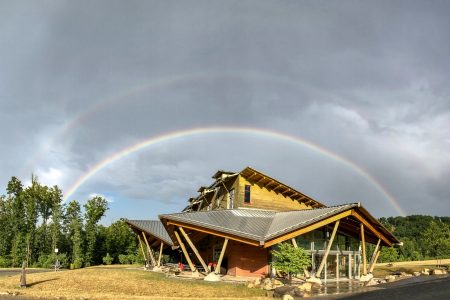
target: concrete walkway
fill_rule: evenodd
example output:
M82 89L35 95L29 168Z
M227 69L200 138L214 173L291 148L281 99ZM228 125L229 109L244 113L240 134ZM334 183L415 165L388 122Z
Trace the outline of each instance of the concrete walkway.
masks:
M445 299L450 299L450 275L434 275L432 276L422 276L409 278L390 283L381 284L376 286L364 288L355 293L339 294L318 296L310 298L311 299L329 300L330 299L350 299L375 300L394 299L398 300Z

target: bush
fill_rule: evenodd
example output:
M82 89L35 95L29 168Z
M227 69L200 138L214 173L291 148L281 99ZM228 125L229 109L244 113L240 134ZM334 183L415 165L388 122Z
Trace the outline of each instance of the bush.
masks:
M273 263L274 268L278 270L287 274L290 282L293 274L303 272L303 270L311 265L311 260L310 256L304 249L300 247L296 248L292 244L288 243L282 243L278 245L278 250L274 250L272 253L275 260Z
M113 261L113 259L109 254L108 252L107 255L102 259L104 264L109 265L111 265Z
M0 268L7 268L12 266L12 260L7 256L0 256Z

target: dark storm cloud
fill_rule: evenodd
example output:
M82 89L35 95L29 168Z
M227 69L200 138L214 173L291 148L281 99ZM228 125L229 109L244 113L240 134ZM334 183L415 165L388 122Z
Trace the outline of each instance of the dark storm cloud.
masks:
M27 178L33 170L43 181L61 184L65 189L98 161L134 143L162 133L195 127L220 126L241 126L271 129L306 138L353 161L366 170L395 196L408 213L449 214L446 176L450 161L450 90L448 86L450 63L447 57L450 52L450 7L446 1L290 1L276 2L254 1L104 1L89 2L48 1L39 4L4 2L0 13L0 132L5 143L0 149L2 155L0 180L5 183L12 174ZM208 184L210 175L217 169L241 170L245 165L252 165L330 204L362 200L377 215L397 214L375 188L348 168L336 164L328 158L320 158L295 146L257 140L236 136L222 141L205 137L184 142L175 147L155 148L112 165L81 187L77 197L86 197L94 192L115 197L115 206L128 199L152 199L157 203L177 203L181 207L201 183ZM79 121L64 129L78 115Z

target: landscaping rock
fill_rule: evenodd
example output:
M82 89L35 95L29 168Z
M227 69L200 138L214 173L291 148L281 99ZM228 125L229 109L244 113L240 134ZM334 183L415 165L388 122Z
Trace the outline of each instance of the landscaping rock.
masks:
M388 282L392 282L396 280L396 277L393 275L389 275L385 277L385 280Z
M422 269L421 272L422 275L430 275L430 269L424 268L426 269Z
M302 284L297 286L297 287L300 291L304 291L309 292L311 291L312 287L313 284L310 282L306 282Z
M284 286L284 283L279 280L275 279L274 279L270 282L272 283L272 287L274 288Z
M311 277L307 279L306 282L311 282L309 283L321 285L322 283L320 279L321 278Z
M362 282L366 282L370 281L373 277L374 276L370 273L365 275L360 276L360 277L359 281Z
M290 295L287 294L282 296L282 300L294 300L294 297Z
M413 272L413 275L416 276L416 277L421 275L421 273L419 272Z
M366 286L371 286L378 285L380 283L379 280L378 280L374 278L370 279L365 285Z
M250 283L252 282L248 283L247 287L250 288L254 288L255 287L254 283Z
M257 278L254 280L254 284L255 286L259 286L261 283L261 278L257 277L259 278Z
M430 274L435 275L443 275L447 274L447 271L443 269L433 269Z
M289 286L288 285L284 286L278 287L274 289L274 296L277 297L281 297L284 295L289 295L294 296L295 294L296 287L294 286Z
M216 274L213 272L211 273L209 273L204 279L205 281L216 282L221 281L220 276L221 275Z

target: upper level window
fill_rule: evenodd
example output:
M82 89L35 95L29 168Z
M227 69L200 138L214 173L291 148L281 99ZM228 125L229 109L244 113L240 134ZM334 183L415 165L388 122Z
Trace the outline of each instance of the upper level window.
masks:
M228 204L227 208L230 209L232 209L234 206L234 193L235 193L234 189L231 189L229 192Z
M249 185L245 185L244 203L250 203L250 194L251 186Z

